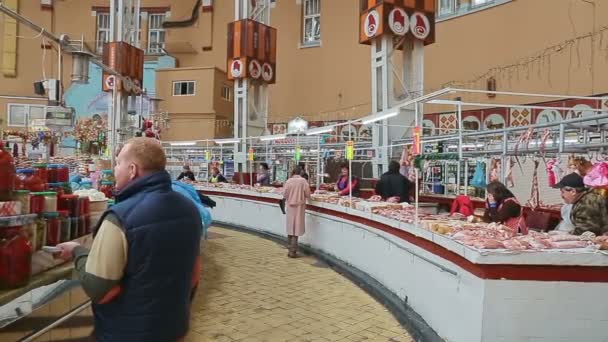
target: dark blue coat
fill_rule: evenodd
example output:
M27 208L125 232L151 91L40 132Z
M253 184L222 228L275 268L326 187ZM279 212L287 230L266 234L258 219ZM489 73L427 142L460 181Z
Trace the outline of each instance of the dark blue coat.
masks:
M95 335L98 341L120 341L173 342L186 335L188 330L193 268L198 255L202 228L200 215L191 201L171 189L171 179L168 173L163 171L146 176L135 181L117 195L117 204L107 211L117 216L126 234L128 245L127 266L121 283L122 291L119 296L105 304L93 304L95 320Z

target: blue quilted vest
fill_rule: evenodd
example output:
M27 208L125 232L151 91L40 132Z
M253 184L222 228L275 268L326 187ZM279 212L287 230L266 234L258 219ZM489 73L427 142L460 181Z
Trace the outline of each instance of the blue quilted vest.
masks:
M192 278L195 260L198 254L202 228L201 220L198 211L189 199L171 189L171 179L168 173L164 171L152 174L135 181L117 195L117 204L108 210L105 215L110 212L116 215L125 231L128 243L128 258L124 276L121 283L122 291L119 296L105 304L93 304L95 320L95 336L98 341L119 341L174 342L186 335L188 330Z

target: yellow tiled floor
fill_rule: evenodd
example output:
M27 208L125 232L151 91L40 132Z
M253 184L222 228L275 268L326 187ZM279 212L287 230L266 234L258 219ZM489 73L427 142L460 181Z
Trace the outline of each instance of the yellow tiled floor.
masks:
M191 329L187 341L393 341L414 341L384 307L348 280L312 257L301 257L293 260L286 257L286 249L272 242L253 235L214 227L203 249L203 266L201 284L194 302Z
M275 243L250 234L214 227L205 243L202 254L203 266L201 282L192 307L191 331L186 338L186 342L229 341L259 342L300 341L414 341L385 308L352 283L313 257L287 258L285 248ZM43 320L55 319L68 310L84 302L86 297L80 289L76 289L38 310L31 316L0 331L0 341L13 341L35 328L40 328ZM42 337L36 341L82 341L92 332L92 319L90 310L86 310L78 316Z

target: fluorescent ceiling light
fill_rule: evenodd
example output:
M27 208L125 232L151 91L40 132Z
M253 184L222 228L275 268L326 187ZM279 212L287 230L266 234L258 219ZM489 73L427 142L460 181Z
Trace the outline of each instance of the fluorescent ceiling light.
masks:
M239 143L240 141L240 139L236 138L228 138L226 139L218 139L214 140L215 142L216 143L221 145L224 144Z
M310 129L307 130L305 134L308 136L312 135L316 135L325 133L329 133L333 131L334 130L334 126L325 126L323 127L318 127Z
M461 103L461 101L457 101L440 99L436 99L426 102L429 104L449 105L457 105Z
M173 146L192 146L196 145L196 142L192 141L184 141L180 142L171 142L170 145Z
M275 135L267 135L261 136L258 138L262 141L270 141L284 139L288 136L285 134L277 134Z
M397 116L399 114L399 110L394 110L392 111L384 112L377 114L367 116L360 119L362 123L363 124L367 124Z

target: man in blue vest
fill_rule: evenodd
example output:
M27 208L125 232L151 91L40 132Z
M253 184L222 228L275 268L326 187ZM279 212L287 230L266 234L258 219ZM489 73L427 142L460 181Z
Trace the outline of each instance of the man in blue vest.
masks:
M198 273L199 257L199 246L202 230L201 218L196 208L189 199L171 189L171 176L165 171L166 157L158 141L150 138L135 138L125 144L116 159L115 173L117 193L116 204L105 213L94 231L94 238L91 251L72 241L58 245L62 250L60 257L74 260L76 272L84 290L92 300L95 323L94 335L97 341L142 341L175 342L186 336L188 330L191 292L194 279Z

